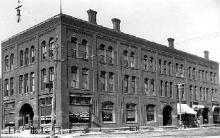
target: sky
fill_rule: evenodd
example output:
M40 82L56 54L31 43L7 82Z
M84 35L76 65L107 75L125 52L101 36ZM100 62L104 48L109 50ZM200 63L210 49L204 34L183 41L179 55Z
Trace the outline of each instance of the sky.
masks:
M174 45L176 49L202 57L204 57L203 51L208 50L210 54L209 55L210 60L220 62L220 0L61 0L62 4L62 12L64 13L80 19L87 20L87 10L92 9L98 12L97 17L97 23L108 28L112 28L111 18L119 18L121 21L121 30L122 32L140 37L150 41L156 42L164 45L168 45L167 38L171 37L175 39ZM59 13L60 0L20 0L22 4L21 13L21 23L16 23L16 12L15 8L17 5L17 0L0 0L0 41L6 40L8 38Z

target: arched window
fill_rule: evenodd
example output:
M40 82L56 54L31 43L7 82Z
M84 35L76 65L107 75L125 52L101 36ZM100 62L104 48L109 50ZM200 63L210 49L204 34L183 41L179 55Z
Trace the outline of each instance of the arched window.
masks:
M130 65L133 69L135 66L135 56L134 52L131 52L130 57Z
M153 73L155 70L155 68L154 65L155 67L154 62L154 58L152 57L150 57L150 69Z
M31 72L30 75L30 92L34 92L35 90L35 82L34 84L35 80L35 76L34 72Z
M106 101L108 102L104 102L102 105L102 121L105 122L114 122L115 118L114 120L115 117L114 116L114 103L110 102L112 101Z
M10 80L6 79L4 81L4 96L9 96L9 81Z
M103 44L102 43L99 47L99 54L100 60L99 58L100 63L105 63L105 55L106 57L105 49L105 45Z
M123 65L124 67L128 67L128 51L126 49L123 53Z
M127 104L126 105L126 122L136 122L137 120L136 105L137 104L129 103Z
M146 113L147 121L155 121L155 105L150 104L146 106Z
M25 50L25 56L24 54L25 58L25 65L28 65L29 61L29 51L27 47Z
M79 72L77 67L73 66L71 68L71 87L74 88L78 88L79 86Z
M46 88L47 77L46 74L46 69L42 69L41 72L41 90L47 89Z
M162 73L162 61L163 60L159 59L159 64L158 68L160 72L161 75Z
M144 80L144 90L145 94L149 96L150 95L149 88L149 80L150 79L146 78Z
M54 78L54 67L50 67L49 70L49 83L53 84ZM52 87L53 89L53 86Z
M81 54L83 59L87 59L88 57L88 48L87 43L88 43L84 38L82 41L81 50Z
M148 56L146 55L144 55L143 64L144 62L144 70L147 71L148 71Z
M43 41L41 44L41 58L42 60L46 59L47 55L46 41Z
M35 50L34 46L31 46L30 55L30 59L31 57L30 61L32 64L35 60Z
M5 71L8 71L9 69L9 56L7 54L5 57Z
M23 66L23 51L21 49L20 54L20 66Z
M49 57L53 57L54 56L54 52L55 44L54 38L50 38L49 43Z
M156 96L155 87L155 80L153 79L151 79L151 87L150 87L152 95L155 96Z
M75 37L71 37L71 56L72 58L76 58L78 54L78 49L77 38Z
M13 70L14 68L14 56L13 52L10 56L10 69Z
M169 72L168 70L170 77L172 74L172 63L170 61L168 64L169 68L168 66Z
M110 45L107 50L107 54L106 52L107 56L107 63L112 64L113 64L114 59L113 61L114 57L114 54L113 49Z

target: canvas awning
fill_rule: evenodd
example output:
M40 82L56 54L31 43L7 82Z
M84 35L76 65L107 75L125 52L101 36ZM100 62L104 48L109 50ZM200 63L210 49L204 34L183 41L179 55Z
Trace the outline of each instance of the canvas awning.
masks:
M205 106L203 105L192 105L193 110L196 110L205 108Z
M197 114L197 112L195 111L190 107L186 104L181 104L177 103L177 114Z
M218 108L218 110L220 110L220 106L213 105L212 110L213 111L216 109L214 108Z

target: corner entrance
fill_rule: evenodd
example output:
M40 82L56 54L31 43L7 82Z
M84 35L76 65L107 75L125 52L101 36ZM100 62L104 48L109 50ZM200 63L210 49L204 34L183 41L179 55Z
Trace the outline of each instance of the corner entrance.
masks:
M168 106L166 106L163 110L163 126L167 126L172 125L172 117L171 110L172 112L172 107Z
M19 127L28 128L33 125L33 118L34 114L33 109L29 104L24 104L21 108L19 112Z
M203 124L208 124L208 115L209 109L208 108L204 108L202 115L203 117Z

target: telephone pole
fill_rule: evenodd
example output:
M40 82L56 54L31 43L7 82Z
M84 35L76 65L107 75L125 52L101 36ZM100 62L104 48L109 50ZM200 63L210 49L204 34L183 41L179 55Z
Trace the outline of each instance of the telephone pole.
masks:
M179 123L181 127L182 125L182 121L181 108L181 97L182 93L181 90L183 87L184 83L178 83L177 86L178 86L179 100L179 114L180 118L179 116Z

